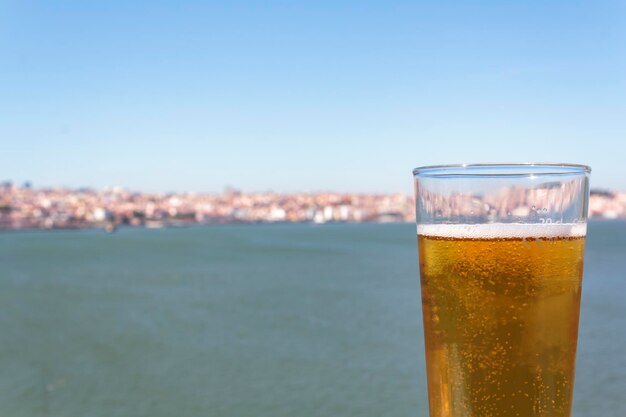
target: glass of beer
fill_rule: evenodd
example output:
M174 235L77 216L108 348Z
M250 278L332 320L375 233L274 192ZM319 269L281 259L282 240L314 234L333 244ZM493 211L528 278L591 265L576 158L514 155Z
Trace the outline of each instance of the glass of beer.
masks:
M581 164L488 164L429 166L414 169L419 262L420 270L430 417L570 417L574 378L588 201L590 168Z

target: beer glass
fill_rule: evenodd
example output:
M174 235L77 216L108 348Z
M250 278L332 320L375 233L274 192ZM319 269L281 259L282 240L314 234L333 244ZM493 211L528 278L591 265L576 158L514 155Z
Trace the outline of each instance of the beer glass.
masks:
M414 170L417 227L430 417L570 417L577 341L590 170L587 166L568 164L477 164L421 167Z

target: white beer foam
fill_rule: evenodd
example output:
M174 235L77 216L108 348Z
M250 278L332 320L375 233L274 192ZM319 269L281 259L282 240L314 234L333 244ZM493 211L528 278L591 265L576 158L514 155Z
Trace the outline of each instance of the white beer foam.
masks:
M555 223L533 224L511 223L492 223L490 224L422 224L418 225L417 230L418 235L436 237L470 239L531 238L577 237L585 237L587 227L586 223Z

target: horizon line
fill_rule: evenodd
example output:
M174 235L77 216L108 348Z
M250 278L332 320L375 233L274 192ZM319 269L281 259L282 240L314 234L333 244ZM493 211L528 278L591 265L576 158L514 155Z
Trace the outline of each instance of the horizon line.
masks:
M192 190L178 191L167 190L161 191L148 191L121 185L109 185L102 187L90 186L86 185L82 186L52 185L36 186L30 181L24 181L20 184L12 180L0 180L0 187L4 187L9 186L19 188L37 190L89 191L94 192L121 191L132 193L147 194L203 194L207 195L216 194L232 194L236 193L249 194L256 194L265 193L289 195L290 194L318 194L323 193L346 194L369 195L382 195L405 194L407 192L395 191L376 192L356 191L342 191L327 189L288 191L278 191L270 189L260 190L244 190L238 187L229 185L224 186L221 191L196 191ZM600 186L590 188L590 192L597 193L616 193L626 192L626 190L614 189Z

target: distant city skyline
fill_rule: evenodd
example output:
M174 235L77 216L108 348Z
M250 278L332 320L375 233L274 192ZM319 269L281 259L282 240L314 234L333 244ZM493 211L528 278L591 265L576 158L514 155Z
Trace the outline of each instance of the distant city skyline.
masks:
M445 163L505 162L565 162L589 164L593 169L591 187L626 191L626 4L617 1L504 3L495 1L434 3L401 1L325 2L154 2L140 1L82 2L64 0L42 4L13 1L0 3L0 180L31 181L36 187L57 186L73 188L118 186L142 192L220 192L228 185L248 192L272 190L277 192L322 191L378 193L412 192L411 170L416 166Z
M226 185L220 189L204 191L185 188L179 190L155 189L148 189L134 188L121 185L107 185L99 187L85 184L78 186L68 186L60 184L37 184L29 180L23 181L15 181L11 179L0 179L0 185L9 183L16 187L23 188L27 187L36 190L53 190L76 191L87 190L96 192L113 191L122 191L130 193L151 194L160 194L164 195L173 194L188 194L211 195L221 194L234 192L237 193L275 193L281 195L308 193L316 194L321 193L329 193L363 195L383 195L400 193L413 197L413 183L409 184L410 190L398 191L364 191L346 190L320 187L307 190L302 189L282 191L268 187L260 189L247 189L231 185ZM614 188L604 187L593 183L589 189L593 192L625 192L626 190Z
M325 192L313 193L250 193L231 190L221 193L210 194L196 193L145 193L116 189L100 191L86 189L74 190L57 188L49 189L22 187L2 182L0 186L0 230L41 229L103 228L111 232L118 226L139 226L155 228L196 224L237 223L313 223L317 224L337 222L415 222L415 205L413 197L403 193L379 194ZM523 190L507 189L511 198L504 198L510 205L476 195L471 196L460 194L449 196L447 207L457 215L495 216L499 218L516 217L520 222L536 215L535 204L543 205L552 198L549 193L540 195ZM626 219L626 192L603 192L591 191L589 200L588 217L595 219Z

